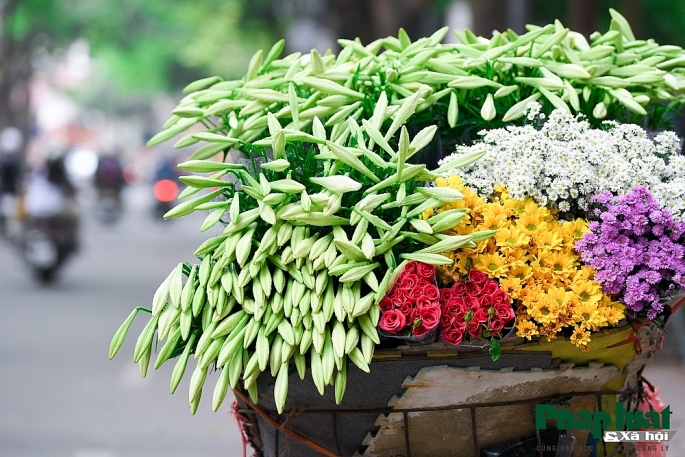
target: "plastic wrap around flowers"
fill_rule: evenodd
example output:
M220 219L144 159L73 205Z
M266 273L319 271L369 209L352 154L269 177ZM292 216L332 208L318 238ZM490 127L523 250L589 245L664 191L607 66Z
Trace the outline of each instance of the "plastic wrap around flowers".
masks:
M494 337L500 337L505 327L512 323L515 316L509 295L501 288L496 280L489 279L485 273L474 269L470 270L464 281L456 281L451 287L439 289L436 284L434 267L416 262L409 262L399 275L393 288L379 303L382 314L379 324L380 330L388 336L401 337L410 341L426 342L435 335L439 328L442 342L454 345L461 344L465 338L472 340L490 339L490 347L498 347Z

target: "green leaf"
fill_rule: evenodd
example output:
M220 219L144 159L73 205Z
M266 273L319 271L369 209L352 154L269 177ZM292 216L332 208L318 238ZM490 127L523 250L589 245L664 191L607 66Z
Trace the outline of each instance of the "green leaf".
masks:
M501 354L501 347L499 341L493 337L493 338L490 339L490 346L489 353L491 356L493 361L497 361L500 358Z

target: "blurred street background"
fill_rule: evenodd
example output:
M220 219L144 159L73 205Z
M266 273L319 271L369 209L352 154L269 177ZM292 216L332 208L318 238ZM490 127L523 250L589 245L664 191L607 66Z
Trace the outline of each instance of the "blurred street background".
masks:
M192 153L197 146L173 149L174 140L150 149L144 144L160 129L182 96L181 89L193 80L216 74L228 79L242 77L254 52L286 37L286 52L337 49L336 38L359 38L365 43L405 28L412 39L427 35L444 25L488 36L496 29L523 32L526 23L545 25L557 18L572 29L587 34L609 28L608 7L615 7L629 20L639 39L654 38L660 43L684 46L685 1L677 0L347 0L0 0L0 289L0 457L242 456L241 438L228 402L215 414L206 398L194 417L187 406L187 376L173 397L168 394L172 362L142 379L130 356L145 319L136 320L117 359L107 361L110 337L135 306L149 306L156 287L179 261L192 259L192 253L209 234L199 232L202 214L167 222L160 219L180 189L175 165ZM17 220L31 203L27 188L56 166L65 179L62 188L67 203L60 201L79 222L78 249L54 277L34 273L19 255L23 229ZM683 315L678 315L665 345L644 374L661 389L662 400L674 410L672 428L678 431L669 456L685 455L685 398L679 390L685 385L685 351L680 353L677 336L685 335ZM681 135L681 117L675 117L673 126Z

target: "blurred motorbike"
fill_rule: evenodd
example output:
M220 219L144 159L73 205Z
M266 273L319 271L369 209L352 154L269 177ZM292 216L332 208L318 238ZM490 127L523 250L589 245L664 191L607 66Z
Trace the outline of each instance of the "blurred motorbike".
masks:
M120 217L122 212L121 193L124 184L123 171L118 158L113 155L105 155L99 158L97 169L94 176L94 183L98 193L98 200L96 210L96 216L103 224L111 224L116 222Z
M21 234L18 241L21 253L25 261L33 271L35 279L42 283L51 283L55 278L58 270L70 256L77 252L79 244L78 239L79 217L75 207L75 189L67 178L62 156L48 160L44 167L34 171L28 181L21 208Z
M78 220L70 217L53 217L37 218L33 217L25 219L21 244L23 257L33 271L35 279L42 283L50 283L54 280L59 269L69 257L78 251Z

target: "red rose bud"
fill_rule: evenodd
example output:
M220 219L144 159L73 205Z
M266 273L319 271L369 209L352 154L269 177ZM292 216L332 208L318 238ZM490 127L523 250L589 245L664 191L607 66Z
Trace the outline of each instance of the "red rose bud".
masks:
M480 308L480 302L479 298L472 296L468 296L468 295L464 297L464 301L467 308L474 311Z
M471 282L467 283L466 284L466 296L468 296L477 297L481 295L481 290L479 286L475 283Z
M388 333L395 334L405 328L407 323L405 316L401 311L397 310L392 310L383 314L379 323L379 327L384 331Z
M442 332L442 340L448 344L457 345L462 343L464 332L456 329L449 329Z
M473 338L480 338L481 336L481 332L482 324L478 321L474 319L467 323L467 329L470 337Z
M442 313L441 312L440 322L440 326L443 330L444 329L452 327L453 317L449 315Z
M410 320L412 311L413 309L412 305L409 303L403 303L399 309L401 313L405 316L408 321Z
M514 318L515 316L514 310L512 309L510 305L506 304L496 304L495 307L495 311L494 313L496 318L502 320L503 322L507 322Z
M440 295L440 292L438 288L433 284L428 284L423 287L423 294L429 298L429 299L434 301L439 299Z
M407 293L408 296L416 301L416 299L420 298L420 297L424 296L422 288L418 286L416 286Z
M504 322L501 319L493 318L490 323L489 330L491 334L495 334L499 333L503 330L504 326Z
M440 322L441 314L439 307L435 306L431 306L420 310L420 317L422 321L424 327L430 330L434 329L438 326Z
M403 272L407 274L412 274L416 275L418 268L418 262L414 261L411 261L406 264L404 268Z
M494 305L494 301L491 295L481 295L479 298L480 303L480 307L487 309L493 305Z
M452 287L452 292L454 296L464 296L466 293L466 283L461 281L457 281Z
M488 280L485 284L482 289L482 293L487 295L491 295L492 294L498 290L500 290L499 285L496 280Z
M495 304L505 304L509 305L510 303L510 299L507 293L503 290L500 289L496 291L491 295Z
M399 308L406 303L408 303L408 301L407 297L402 294L403 295L396 295L396 296L392 298L392 302L395 308Z
M435 276L435 267L431 265L420 263L419 263L417 267L417 273L419 277L425 278L429 280L434 280Z
M473 320L474 320L481 323L486 323L488 320L488 312L483 308L479 308L478 310L474 312L473 316Z
M463 311L456 308L447 308L447 314L452 317L453 321L454 324L455 320L457 322L463 323L467 322L465 320L466 312Z
M452 328L459 330L462 332L465 332L467 327L467 323L463 320L464 316L460 315L461 316L454 317L452 321Z
M447 314L452 317L453 323L456 321L456 322L465 323L465 320L466 312L463 311L456 308L447 308Z
M468 277L469 281L470 281L481 287L487 282L488 278L488 276L484 273L478 270L473 269L469 271Z
M420 321L419 323L416 323L417 320L420 320L420 309L416 307L414 307L412 308L411 317L410 321L415 323L412 325L420 325Z
M419 309L422 309L434 306L434 302L424 295L423 295L416 299L415 307Z
M427 280L423 278L420 278L416 286L422 289L426 286L432 283Z
M380 301L379 306L380 310L384 313L392 310L396 308L393 302L390 298L386 297L385 297Z
M463 298L459 297L452 297L447 303L447 307L450 308L455 307L459 309L460 310L467 310L467 307Z
M416 287L417 284L419 279L415 274L407 274L402 280L400 284L400 288L406 290L410 290Z
M412 329L412 336L416 337L420 337L419 338L424 336L432 330L430 329L429 329L422 325L418 325L420 326L414 326Z
M439 289L439 300L442 302L446 302L453 297L453 293L451 289L443 288L444 289Z

